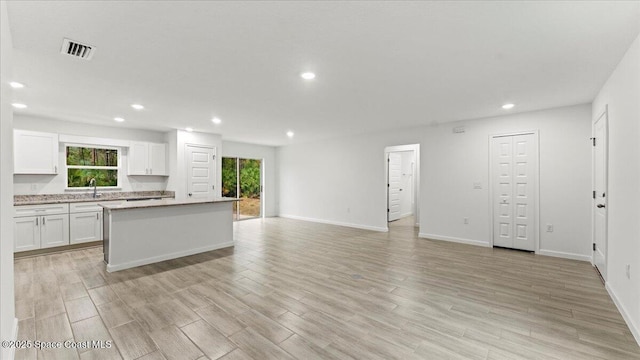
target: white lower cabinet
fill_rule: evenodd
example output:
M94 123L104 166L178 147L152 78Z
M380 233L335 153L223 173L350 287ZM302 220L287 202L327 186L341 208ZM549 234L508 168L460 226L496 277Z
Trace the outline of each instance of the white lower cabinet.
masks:
M33 216L14 218L14 251L18 252L65 245L69 245L69 219L67 214L60 214L58 215Z
M40 221L40 217L34 217L28 217L14 218L14 251L16 252L40 249L40 229L39 225Z
M93 212L77 213L70 214L70 243L75 244L102 240L102 212L98 211Z
M69 244L69 217L66 213L61 215L49 215L41 217L40 232L41 243L39 247L44 248L67 245Z

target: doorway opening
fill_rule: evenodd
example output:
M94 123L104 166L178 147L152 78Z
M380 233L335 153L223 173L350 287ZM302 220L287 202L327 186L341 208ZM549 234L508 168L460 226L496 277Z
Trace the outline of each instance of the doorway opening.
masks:
M390 146L385 148L385 171L386 193L387 205L386 214L388 226L392 227L397 226L408 226L417 227L419 220L419 208L418 204L419 194L419 176L420 172L419 165L419 144L412 144L408 145Z
M262 217L264 204L262 193L263 189L262 164L262 159L252 159L233 157L222 157L222 196L238 198L242 200L234 203L233 210L234 220L242 220Z

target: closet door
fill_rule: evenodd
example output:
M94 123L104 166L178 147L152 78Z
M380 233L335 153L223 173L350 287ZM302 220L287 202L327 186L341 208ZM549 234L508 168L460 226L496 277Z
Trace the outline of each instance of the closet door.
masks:
M537 134L527 134L508 136L497 136L492 138L493 225L493 245L523 250L534 251L537 237L536 220L537 213L535 200L538 177L537 171L538 147Z

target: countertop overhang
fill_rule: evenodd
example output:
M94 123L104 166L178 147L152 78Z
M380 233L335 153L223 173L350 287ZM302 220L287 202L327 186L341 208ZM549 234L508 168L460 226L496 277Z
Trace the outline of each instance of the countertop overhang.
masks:
M201 204L226 203L228 202L241 201L237 198L230 198L219 197L215 198L187 199L163 199L153 200L127 201L117 204L99 203L99 205L108 210L120 210L133 209L157 207L175 206L179 206Z

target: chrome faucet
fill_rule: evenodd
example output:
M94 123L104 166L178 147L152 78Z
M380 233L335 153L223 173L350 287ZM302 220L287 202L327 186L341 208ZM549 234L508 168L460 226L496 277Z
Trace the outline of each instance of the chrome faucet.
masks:
M95 178L91 178L89 183L89 187L93 186L94 189L93 194L93 198L96 198L97 196L97 183Z

